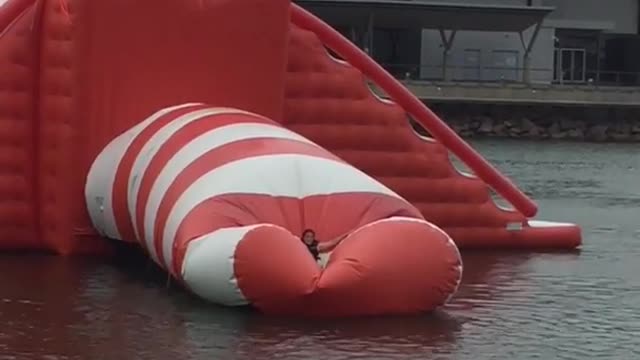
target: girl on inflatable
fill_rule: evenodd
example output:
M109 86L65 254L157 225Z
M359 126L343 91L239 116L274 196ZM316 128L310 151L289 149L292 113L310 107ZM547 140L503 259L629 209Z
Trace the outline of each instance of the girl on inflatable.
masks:
M325 265L327 259L325 257L321 257L321 254L327 254L337 246L343 239L347 237L348 233L340 236L330 241L322 242L317 241L315 231L311 229L305 229L302 234L301 239L304 245L306 246L316 262L320 261L321 267Z

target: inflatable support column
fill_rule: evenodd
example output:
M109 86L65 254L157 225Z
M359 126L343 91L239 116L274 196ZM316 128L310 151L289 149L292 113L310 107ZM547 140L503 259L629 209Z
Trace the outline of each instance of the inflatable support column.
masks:
M186 104L161 110L116 138L100 153L90 169L86 187L86 202L93 225L101 235L114 239L139 242L152 258L197 295L222 305L253 305L267 313L326 316L413 313L431 310L445 303L455 291L461 279L462 266L457 247L445 232L425 220L417 209L390 189L303 137L264 117L236 109L210 107L200 104ZM299 238L305 228L314 229L322 242L347 234L332 251L324 269L319 266Z

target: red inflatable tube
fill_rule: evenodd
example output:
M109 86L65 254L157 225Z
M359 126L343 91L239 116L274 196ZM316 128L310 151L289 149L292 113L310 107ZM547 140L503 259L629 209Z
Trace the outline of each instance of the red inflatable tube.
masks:
M519 211L527 217L534 217L537 212L537 205L463 140L452 130L435 114L398 81L361 50L328 25L298 5L292 4L291 15L292 21L295 25L315 33L326 46L340 55L348 62L360 70L386 92L390 97L410 114L439 141L464 162L474 173L508 201Z
M103 236L115 239L137 241L155 261L195 294L214 303L230 306L250 304L264 313L307 316L347 316L418 313L430 311L444 304L456 291L462 276L462 261L456 245L444 231L422 218L418 210L394 192L314 143L266 118L237 109L206 107L200 104L183 104L161 110L114 139L98 156L90 169L85 190L87 208L95 229ZM300 239L305 229L315 229L320 248L317 260Z
M0 34L2 34L9 25L13 22L26 10L34 3L34 0L12 0L0 5Z

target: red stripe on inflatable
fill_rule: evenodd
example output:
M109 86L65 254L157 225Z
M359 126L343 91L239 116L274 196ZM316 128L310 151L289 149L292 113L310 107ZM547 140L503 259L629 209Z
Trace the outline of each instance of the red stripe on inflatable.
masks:
M421 101L397 80L355 45L330 26L298 5L291 4L291 20L295 25L312 32L327 46L373 81L389 95L389 97L415 118L415 120L428 130L430 134L459 158L481 179L493 188L519 211L527 217L534 217L537 212L537 205L505 176L503 175L462 139Z
M151 190L158 176L169 160L186 145L196 138L209 131L228 125L247 123L276 124L272 121L258 116L248 116L245 114L233 114L221 113L219 114L206 116L192 122L177 131L162 145L145 170L142 177L137 198L135 214L139 238L144 240L145 236L144 220L147 203ZM215 121L212 121L211 117L216 117Z
M379 193L351 192L322 195L315 195L300 199L288 197L275 197L259 194L228 194L207 199L191 210L180 224L173 245L173 259L172 266L175 274L180 274L187 246L193 239L222 228L251 225L261 223L273 224L290 230L295 236L299 236L305 228L314 229L320 241L328 241L352 230L374 221L393 216L401 216L422 219L420 212L399 198ZM304 214L300 213L302 207Z
M293 236L285 229L274 227L261 226L247 233L237 245L234 256L233 267L235 278L238 287L245 298L256 308L263 311L269 310L276 305L287 309L293 313L304 314L304 310L310 310L304 306L309 297L313 297L322 273L320 268L299 239ZM321 303L320 308L326 307Z
M433 310L444 303L456 289L461 278L461 258L455 246L442 231L428 224L407 219L389 219L368 224L350 234L341 245L334 250L326 267L318 274L318 267L299 240L276 228L269 232L256 230L249 233L238 243L234 257L234 271L237 285L246 299L262 312L273 315L322 316L326 317L347 316L372 316L386 314L414 314Z
M267 138L251 139L238 141L212 150L199 158L184 169L167 190L163 197L157 210L156 220L154 226L154 242L160 263L164 263L163 242L162 236L170 211L175 203L187 188L203 175L223 165L236 161L264 155L291 154L306 155L338 161L342 161L325 150L314 145L294 140Z
M112 193L112 205L116 224L122 240L132 239L136 238L128 208L127 200L128 190L128 184L133 165L141 150L151 137L155 134L164 126L177 118L190 112L199 110L206 109L207 105L195 105L181 108L180 108L163 115L158 118L139 133L131 143L121 159L116 172Z

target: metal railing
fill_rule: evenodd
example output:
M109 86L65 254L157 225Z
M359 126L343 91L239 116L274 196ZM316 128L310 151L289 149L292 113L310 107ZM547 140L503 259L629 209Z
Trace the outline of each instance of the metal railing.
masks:
M533 68L526 69L521 67L487 66L462 66L450 65L445 68L435 65L403 64L394 64L382 63L383 67L398 79L405 80L444 81L455 83L498 83L515 84L524 83L524 75L527 70L532 83L543 84L557 84L593 86L640 87L640 72L613 71L594 69L586 69L577 74L571 69ZM445 71L448 75L445 81Z
M597 70L586 70L586 81L582 83L611 86L625 86L640 87L640 72L609 71Z

